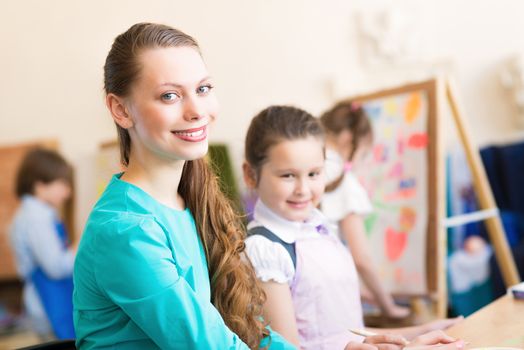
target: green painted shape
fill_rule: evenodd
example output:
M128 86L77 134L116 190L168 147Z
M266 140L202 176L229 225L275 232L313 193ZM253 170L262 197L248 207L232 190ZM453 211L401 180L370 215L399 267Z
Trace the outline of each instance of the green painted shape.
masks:
M378 214L374 213L370 213L364 220L364 224L367 236L369 237L371 234L373 230L375 224L378 218Z

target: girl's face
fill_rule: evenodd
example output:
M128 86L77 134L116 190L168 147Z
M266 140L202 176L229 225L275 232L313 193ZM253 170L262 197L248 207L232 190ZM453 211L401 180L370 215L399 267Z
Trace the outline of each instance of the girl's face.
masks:
M176 160L191 160L203 157L207 153L208 145L208 126L216 117L218 110L218 105L207 69L200 55L195 49L188 47L170 47L166 48L147 49L139 55L141 69L137 80L133 83L130 94L126 99L124 104L131 120L132 124L128 130L130 134L132 145L132 151L144 157L171 161Z
M60 179L58 179L48 183L44 183L39 181L35 183L34 188L34 195L41 200L55 207L56 208L60 208L71 195L72 190L71 187L67 181Z
M302 139L283 141L269 148L267 160L260 169L259 180L256 188L261 201L274 212L283 218L291 221L302 222L306 220L319 203L324 190L325 184L323 168L324 164L324 142L312 136Z
M369 156L371 153L373 142L372 136L365 136L360 142L358 146L353 155L351 162L353 167L360 168L364 167L369 159Z

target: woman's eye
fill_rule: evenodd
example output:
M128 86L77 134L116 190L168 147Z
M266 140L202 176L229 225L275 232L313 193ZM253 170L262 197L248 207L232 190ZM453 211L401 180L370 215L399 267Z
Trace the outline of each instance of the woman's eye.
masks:
M175 93L166 93L161 96L161 97L163 101L171 102L176 100L178 97L179 96Z
M213 86L209 84L205 85L203 85L198 87L197 92L199 94L206 94L210 92L213 88Z
M295 177L294 176L293 174L284 174L280 176L283 178L288 179Z
M319 176L320 174L320 172L316 171L315 172L311 172L309 173L309 177L315 178Z

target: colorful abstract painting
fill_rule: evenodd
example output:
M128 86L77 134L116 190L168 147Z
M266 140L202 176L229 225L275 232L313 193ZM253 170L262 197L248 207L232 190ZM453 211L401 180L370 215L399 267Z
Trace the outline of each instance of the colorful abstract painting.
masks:
M417 91L363 102L363 106L370 118L373 126L374 138L373 147L364 165L355 170L360 180L368 192L374 206L374 212L368 216L366 224L373 254L383 281L392 292L400 294L423 294L427 292L426 283L426 242L428 215L428 145L429 141L427 132L428 118L428 97L425 91Z

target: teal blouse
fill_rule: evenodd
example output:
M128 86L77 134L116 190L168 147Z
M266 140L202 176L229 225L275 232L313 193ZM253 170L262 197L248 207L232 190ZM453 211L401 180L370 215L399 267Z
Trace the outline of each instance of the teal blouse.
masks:
M100 349L104 348L133 349L249 349L227 326L211 301L210 284L205 255L196 228L193 216L188 209L181 211L164 206L139 188L119 179L121 175L115 175L90 215L79 247L74 268L74 321L77 338L76 343L78 349ZM295 349L279 335L271 330L270 349ZM267 345L269 339L265 338L261 346Z

